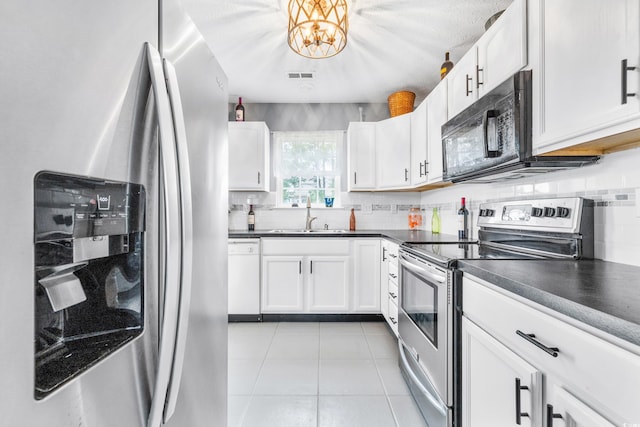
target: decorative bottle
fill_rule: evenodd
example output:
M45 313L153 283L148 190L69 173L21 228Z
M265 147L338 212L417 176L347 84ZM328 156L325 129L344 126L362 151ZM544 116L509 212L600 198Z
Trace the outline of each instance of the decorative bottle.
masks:
M433 234L437 234L440 233L440 219L438 211L438 208L433 208L432 218L431 223L431 230Z
M445 61L441 66L440 72L441 80L446 76L453 67L454 63L450 61L449 56L449 52L445 52Z
M468 211L466 207L466 201L463 196L461 199L461 206L458 211L457 215L458 219L458 237L460 240L469 239L468 224Z
M239 101L237 106L235 108L235 120L238 121L245 121L245 115L244 117L245 110L244 106L242 104L242 97L239 97Z
M349 223L349 230L351 231L355 231L356 229L356 220L354 210L354 208L351 208L351 211Z
M247 216L248 230L250 231L254 231L255 229L255 215L253 210L253 206L251 203L250 208Z

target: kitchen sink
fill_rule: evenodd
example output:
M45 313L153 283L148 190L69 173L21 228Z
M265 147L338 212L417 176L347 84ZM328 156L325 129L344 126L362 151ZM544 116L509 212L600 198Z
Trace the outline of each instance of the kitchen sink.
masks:
M307 233L320 234L334 234L347 233L347 230L337 229L328 229L330 230L318 229L307 230L301 229L273 229L268 231L268 233L285 233L290 234L297 233L303 234Z

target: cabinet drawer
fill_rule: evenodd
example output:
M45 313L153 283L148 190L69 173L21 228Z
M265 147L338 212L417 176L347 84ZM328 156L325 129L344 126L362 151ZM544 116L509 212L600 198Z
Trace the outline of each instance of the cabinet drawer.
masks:
M271 239L267 238L262 239L262 255L296 255L300 256L311 255L349 255L350 251L350 246L349 239L318 238L296 238L290 239L282 238L275 238Z
M388 269L388 276L390 284L394 283L397 288L398 280L398 266L390 263Z
M388 292L389 297L394 303L397 307L398 301L398 286L395 282L389 281Z
M390 265L392 264L396 266L396 270L397 268L398 262L398 258L399 246L396 244L390 243L388 246L388 257Z
M565 321L561 314L549 314L542 311L547 309L533 302L517 300L502 290L480 279L465 274L463 282L463 314L519 355L547 374L559 379L568 388L575 391L586 404L603 409L603 415L621 423L630 420L640 420L640 409L637 404L637 386L640 382L640 356L609 342Z
M398 307L396 303L390 298L389 299L388 304L388 308L389 324L391 328L394 332L397 337L398 333Z

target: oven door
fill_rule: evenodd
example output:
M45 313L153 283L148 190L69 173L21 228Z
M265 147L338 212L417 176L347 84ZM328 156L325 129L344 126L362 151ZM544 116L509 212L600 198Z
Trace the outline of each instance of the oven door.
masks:
M401 356L409 361L413 358L413 363L406 363L404 368L414 370L413 378L424 378L422 388L434 390L437 394L432 401L442 401L448 408L453 405L452 374L452 331L453 301L451 301L451 272L401 250L400 254L399 325L399 334L405 348ZM415 372L417 367L422 372Z

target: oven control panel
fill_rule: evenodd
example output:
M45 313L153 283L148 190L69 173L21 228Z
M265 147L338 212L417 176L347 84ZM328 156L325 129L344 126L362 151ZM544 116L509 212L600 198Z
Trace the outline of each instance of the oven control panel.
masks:
M480 205L478 213L478 226L520 229L533 229L543 231L574 232L579 232L581 217L585 203L593 205L593 201L575 197L573 198L536 199L484 203Z

